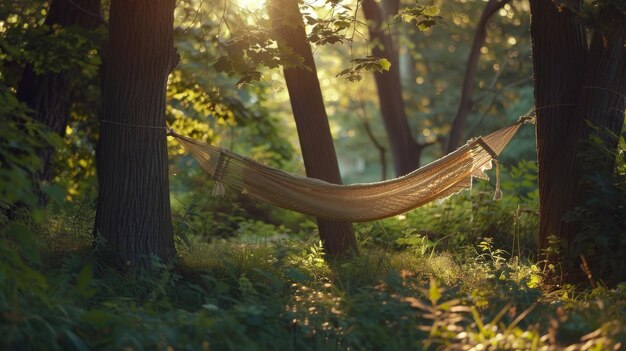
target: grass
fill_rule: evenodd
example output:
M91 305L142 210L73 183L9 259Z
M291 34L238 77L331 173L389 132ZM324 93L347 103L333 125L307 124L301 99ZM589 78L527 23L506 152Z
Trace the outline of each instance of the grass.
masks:
M55 232L47 232L47 240L57 244L40 246L41 263L26 262L24 267L3 271L2 317L0 325L2 349L61 349L264 350L297 350L511 349L577 349L602 350L619 348L624 342L626 289L609 290L600 288L577 295L567 289L544 291L540 289L541 272L522 257L511 257L488 240L453 251L370 247L350 259L330 261L324 259L320 244L312 240L292 239L254 243L236 238L208 243L192 237L191 248L180 249L180 261L173 267L166 267L153 258L151 268L138 272L121 273L101 264L82 234L64 243L57 240L62 228L46 225ZM42 282L39 286L27 282L20 288L10 289L11 284L20 283L25 269Z
M626 283L611 289L543 285L543 271L534 263L535 235L537 231L536 192L507 197L495 204L488 192L478 186L470 196L467 192L438 205L427 206L403 216L355 226L361 249L359 255L339 260L327 260L307 219L292 217L289 225L249 218L239 211L231 217L226 213L204 215L188 210L185 215L175 214L179 261L168 267L152 256L149 268L123 273L103 263L98 243L92 244L93 205L88 200L61 208L49 208L40 221L3 221L0 231L0 350L408 350L619 350L626 342ZM207 221L221 221L221 226L207 225ZM518 176L527 178L528 172L519 169Z

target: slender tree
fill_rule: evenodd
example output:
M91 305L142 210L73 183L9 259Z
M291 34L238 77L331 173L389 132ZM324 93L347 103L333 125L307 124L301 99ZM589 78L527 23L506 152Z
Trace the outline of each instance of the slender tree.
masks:
M100 137L97 150L97 161L99 193L95 227L96 234L105 239L107 245L128 266L137 266L143 256L156 255L166 262L171 260L175 254L173 241L169 194L165 124L165 99L167 76L177 62L177 55L173 46L173 16L176 0L112 0L109 23L109 40L105 48L105 67Z
M67 71L37 74L32 65L26 65L18 89L17 96L19 100L23 102L34 111L34 119L42 123L52 131L62 136L65 135L66 126L69 118L71 101L70 80L71 73ZM67 27L78 26L87 30L95 29L102 21L100 14L100 0L87 0L77 3L70 0L52 0L50 4L45 22L46 26L56 26ZM37 176L38 180L46 182L52 180L53 170L53 160L54 152L53 148L44 148L39 151L39 156L42 161L42 166ZM42 205L47 202L47 197L40 192L39 198Z
M575 3L567 7L557 7L553 2L544 0L531 0L531 29L537 121L537 141L539 172L540 212L540 246L544 259L565 269L565 281L575 283L584 277L581 270L576 269L578 257L572 257L576 235L580 229L578 223L564 221L564 214L580 205L588 194L584 182L594 172L610 174L613 162L603 162L601 155L589 163L589 159L580 157L581 142L587 140L592 131L590 124L618 135L624 122L624 97L626 93L626 51L624 44L626 37L626 26L624 13L614 1L600 1L599 19L592 30L591 43L587 45L587 34L577 14L578 8ZM558 254L549 254L551 236L566 244L564 250ZM618 141L614 138L607 137L603 141L608 148L615 149Z
M268 12L274 28L274 35L278 42L281 49L291 50L303 58L306 68L295 67L283 69L298 134L307 176L339 184L341 180L336 156L320 86L317 76L315 64L310 45L307 41L303 20L299 9L297 0L270 0L268 4ZM356 240L353 232L351 223L326 220L317 218L317 222L320 235L326 253L330 256L336 256L348 253L357 249Z
M405 106L402 96L402 89L400 77L398 52L394 48L393 38L385 26L386 22L383 10L374 0L363 0L362 5L364 15L368 22L369 37L371 42L373 56L383 57L389 60L391 64L389 71L385 72L375 72L374 76L377 88L382 118L387 134L392 156L396 176L404 175L418 168L422 150L427 145L418 143L414 138L406 116ZM386 1L388 11L395 11L394 15L398 10L397 1Z
M487 25L490 18L500 9L511 0L489 0L485 6L475 32L474 37L468 58L463 81L461 96L458 109L452 124L447 147L447 153L454 152L461 144L468 116L472 109L473 105L473 92L478 68L478 64L480 56L480 50L484 43L487 33Z

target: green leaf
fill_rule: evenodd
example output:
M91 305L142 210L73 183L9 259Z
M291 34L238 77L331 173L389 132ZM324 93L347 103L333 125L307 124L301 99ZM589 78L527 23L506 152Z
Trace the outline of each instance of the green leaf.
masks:
M41 189L49 198L57 203L61 204L64 200L66 195L66 192L64 188L59 185L55 184L41 184Z
M34 233L27 227L21 224L17 224L10 228L7 233L8 235L19 243L21 250L21 254L25 257L32 262L39 262L40 258L36 243L37 243L37 239Z
M430 16L432 17L437 15L440 13L440 9L438 7L434 6L427 6L427 7L423 9L422 14L426 16Z
M421 31L425 31L437 23L433 20L429 20L431 19L427 20L423 20L418 23L418 29Z
M86 264L77 276L76 280L76 284L75 288L80 295L86 298L88 298L94 295L96 291L90 285L93 279L93 268L91 264Z
M310 279L308 276L296 268L292 267L287 267L287 268L284 274L288 278L295 282L300 283L309 281Z
M118 317L114 314L107 311L98 309L94 309L87 312L81 318L88 324L98 329L110 326L118 323Z
M377 64L381 70L389 71L389 70L391 66L391 62L388 60L384 58L377 60Z
M73 332L69 330L65 330L65 333L67 337L70 342L74 347L74 349L81 351L88 351L89 347L86 345L84 341Z
M232 60L227 56L223 56L218 58L216 62L213 64L213 68L218 72L230 73L233 69Z
M431 277L429 289L428 294L429 292L429 298L432 304L436 305L438 300L441 298L441 292L434 277Z
M252 82L253 81L259 81L261 78L261 72L257 71L249 71L245 73L245 74L235 85L235 87L240 88L244 85Z

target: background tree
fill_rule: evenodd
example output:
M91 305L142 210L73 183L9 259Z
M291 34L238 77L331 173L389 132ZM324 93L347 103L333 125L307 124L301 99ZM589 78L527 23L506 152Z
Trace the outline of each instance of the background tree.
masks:
M473 104L473 94L478 68L478 63L481 53L480 51L487 36L487 24L490 18L500 9L511 0L490 0L486 3L475 31L473 41L467 61L458 109L452 124L448 140L447 149L448 153L452 152L458 148L463 141L463 137L468 116Z
M16 97L34 111L34 119L40 122L61 136L65 135L66 127L70 116L71 94L71 86L70 75L82 75L76 62L64 58L65 62L61 62L56 66L42 66L29 63L25 67ZM102 21L100 14L100 0L89 0L83 1L79 4L69 0L52 0L50 4L44 26L51 37L62 31L70 31L65 44L77 51L82 48L73 46L81 45L80 31L87 31L95 29ZM49 182L53 175L53 165L54 149L49 146L38 151L43 164L37 176L39 181ZM47 198L42 191L39 195L40 203L45 203Z
M419 143L414 139L413 134L408 122L402 92L397 45L395 45L387 24L387 16L392 17L397 14L398 8L393 1L388 1L392 12L385 14L382 8L373 0L364 0L362 4L363 12L368 22L369 37L372 48L372 56L386 58L391 64L388 71L374 72L381 113L392 155L396 177L404 175L418 168L422 151L426 144Z
M306 68L298 67L285 68L284 73L293 113L295 120L307 176L339 184L341 179L320 86L310 45L307 41L303 20L296 0L270 0L268 4L268 11L279 46L283 50L291 50L304 59L303 63ZM355 237L350 223L326 220L317 218L317 222L320 235L326 253L330 256L337 256L357 249Z
M566 282L580 282L586 273L577 267L580 259L589 254L582 245L587 239L580 237L580 222L563 220L566 214L583 204L584 199L594 195L589 191L588 180L595 174L611 175L614 161L606 162L607 155L596 154L591 157L583 157L583 143L589 139L594 127L602 133L601 143L609 150L615 150L619 133L624 121L624 96L626 92L626 51L624 47L626 26L623 10L615 1L600 1L596 18L590 18L591 42L588 47L586 30L582 23L579 6L557 7L556 3L540 0L532 0L531 5L532 22L531 28L537 121L537 141L539 172L540 212L540 248L545 259L564 270ZM600 246L593 244L596 250L595 257L587 257L592 271L597 268L594 261L607 253L596 251ZM618 238L606 238L610 247L617 248L624 239ZM554 251L551 237L561 242L560 252Z
M165 99L167 78L177 61L177 55L173 46L173 19L175 0L114 0L111 4L109 26L109 40L105 48L105 67L100 138L97 151L97 161L99 192L95 226L96 234L105 239L108 247L114 251L126 265L136 266L142 257L157 255L166 263L175 256L172 229L168 177L168 162L165 129Z

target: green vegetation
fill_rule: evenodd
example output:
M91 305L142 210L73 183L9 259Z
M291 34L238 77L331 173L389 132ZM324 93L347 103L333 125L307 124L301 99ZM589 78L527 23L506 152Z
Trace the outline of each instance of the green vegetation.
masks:
M560 115L563 125L552 126L562 138L542 133L544 150L557 150L558 160L571 160L553 167L537 166L533 128L523 127L500 159L500 186L504 196L494 201L494 181L475 181L472 189L387 220L353 224L359 251L330 259L321 240L315 218L258 203L227 188L224 197L210 197L214 183L171 137L124 129L135 160L125 170L134 177L109 172L113 187L135 181L128 189L146 190L121 200L112 195L114 227L132 204L139 215L148 204L157 209L147 218L126 218L122 229L141 228L171 216L168 225L154 226L173 245L171 263L156 256L131 257L139 264L120 262L119 253L93 228L100 203L96 150L103 130L100 120L119 117L121 123L156 126L165 121L180 134L228 148L265 164L298 174L305 173L282 68L308 70L293 50L280 47L266 10L254 0L13 0L0 2L0 350L621 350L626 345L626 133L613 113L609 126L589 118L607 115L594 108L623 112L624 84L588 74L586 84L575 76L585 72L581 67L567 71L560 56L543 57L531 63L532 47L553 47L539 35L553 29L555 23L584 26L577 34L596 43L623 44L618 30L603 38L608 24L624 25L624 16L612 12L618 1L587 1L579 13L573 2L503 1L486 25L463 140L503 127L534 107L533 94L543 96L543 105L554 108L562 97L559 78L574 79L583 88L565 90L580 94L580 109L538 109L538 121L554 121ZM394 71L394 59L375 56L360 2L349 0L305 1L300 6L324 101L319 111L326 111L344 183L373 182L392 175L392 151L382 115L373 75ZM470 47L486 3L497 1L371 1L375 5L398 5L382 30L394 38L408 133L416 144L429 146L420 151L423 164L442 156L457 111ZM144 110L133 103L162 101L163 110L130 119L128 116L102 116L103 95L115 111L120 102L103 86L107 60L118 54L121 63L139 44L122 51L111 46L111 6L149 6L162 28L170 29L176 54L164 60L175 67L160 67L159 99L137 99L148 89L135 89L124 96L130 111ZM140 167L146 144L162 146L159 159L162 178ZM153 21L120 21L138 30L117 33L118 44L138 33L154 35ZM151 70L132 70L107 79L141 86ZM581 189L567 205L548 192L578 177L571 189ZM532 71L550 62L547 78L555 79L538 89ZM591 132L577 135L583 143L565 139L572 134L569 122L584 123ZM543 221L570 234L544 236ZM110 147L110 171L125 154ZM109 145L119 145L121 132L109 126ZM161 200L148 203L143 195L159 187ZM546 27L530 36L530 15ZM159 60L149 60L137 53L137 67L145 67ZM148 230L142 244L159 241ZM172 10L168 13L154 11L158 3ZM603 58L589 50L587 60ZM544 166L552 164L544 152Z
M626 286L609 289L601 285L584 291L571 286L543 286L543 272L534 262L537 226L535 175L532 163L523 163L504 172L503 187L508 190L501 202L492 200L493 188L484 182L476 185L473 190L411 212L406 215L356 226L362 253L348 259L328 261L306 218L292 218L286 226L252 219L242 207L218 218L200 218L190 214L193 210L179 205L176 215L178 262L168 267L152 256L147 267L122 273L107 263L107 248L92 240L93 202L88 200L50 207L41 216L2 221L0 275L0 328L3 349L27 350L34 349L94 349L257 350L277 349L332 350L471 349L542 349L601 350L618 349L626 340L625 319ZM231 225L230 229L213 225L206 225L206 221ZM224 201L213 199L203 206L213 207Z
M3 226L0 300L2 349L168 349L257 350L278 349L378 349L382 350L459 348L510 349L547 349L565 347L573 349L609 350L626 341L625 319L626 287L610 290L601 286L583 293L570 287L550 288L541 285L542 273L524 251L522 256L494 246L498 240L480 236L472 237L470 228L459 233L452 222L446 229L446 218L472 219L477 232L510 238L501 243L527 240L526 230L536 232L536 218L519 214L531 200L505 196L505 201L518 202L520 211L506 204L498 213L483 217L473 205L488 205L481 191L469 198L456 199L409 213L405 219L396 218L357 227L363 251L355 258L326 262L320 244L304 231L284 235L286 228L258 222L239 221L240 237L224 239L214 236L210 242L188 231L188 243L179 242L180 261L168 268L153 257L148 268L123 273L103 263L106 252L96 243L92 248L90 232L92 210L84 203L55 214L49 212L42 222L24 221ZM427 233L417 231L428 217L440 233ZM513 220L507 232L500 230Z

